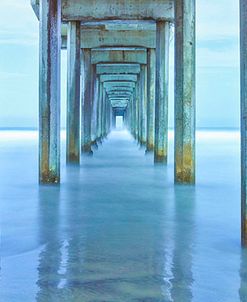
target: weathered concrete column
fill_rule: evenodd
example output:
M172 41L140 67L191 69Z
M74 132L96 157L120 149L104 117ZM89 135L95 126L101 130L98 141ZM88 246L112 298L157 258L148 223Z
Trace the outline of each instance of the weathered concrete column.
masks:
M132 119L133 119L132 127L133 135L133 136L136 140L136 122L137 124L136 117L136 86L133 92L133 96L132 101L133 105L132 106L133 113L132 115L133 115Z
M134 101L135 103L134 95L135 91L134 90L132 97L131 95L130 108L130 127L131 133L134 137L135 133L135 106Z
M169 59L170 27L170 23L163 21L158 21L156 24L157 28L156 37L156 60L155 99L155 139L154 158L154 162L159 163L167 163L168 145L168 91L169 69Z
M128 104L123 114L123 126L128 128L129 130L129 128L130 122L129 124L130 119L129 104Z
M143 72L140 72L140 74L138 82L138 90L137 94L138 98L137 101L138 99L138 134L137 139L138 137L138 141L141 145L141 136L142 132L141 134L142 124L142 88L141 81L142 83L142 78L141 73Z
M110 131L111 125L111 109L110 102L108 99L107 106L107 135Z
M110 114L109 123L109 133L111 131L113 127L112 124L113 119L113 115L112 112L113 114L112 108L110 104L110 101L109 104L109 116Z
M103 90L102 106L102 137L104 138L106 135L106 101L107 101L106 99L107 95L106 97L106 92L104 88Z
M101 140L102 132L102 121L101 123L102 115L102 106L103 90L103 82L99 82L99 93L98 106L97 110L98 110L97 116L98 114L97 127L97 139L100 140Z
M73 21L68 23L68 29L67 52L68 57L67 78L67 133L66 156L68 163L72 162L79 163L80 161L80 66L81 62L80 53L81 52L80 45L80 22Z
M140 74L140 78L138 82L138 140L139 144L141 140L141 113L142 113L141 106L141 76Z
M109 114L108 109L109 111L108 105L109 101L107 98L106 100L105 107L106 105L105 114L105 133L106 137L108 133L108 124Z
M133 118L133 105L132 107L133 101L133 96L134 95L130 96L130 98L128 106L128 128L131 134L132 134L132 129L133 121L132 116Z
M136 81L135 97L135 116L136 114L135 119L135 138L138 142L139 125L139 100L140 96L139 89L139 76L138 74L137 83Z
M154 150L154 128L155 130L154 124L155 118L154 120L155 112L155 75L156 71L155 66L155 49L148 49L147 52L147 61L148 59L147 66L147 137L146 148L146 152L149 152Z
M99 84L96 72L96 65L91 65L92 80L91 84L92 88L92 102L91 121L91 142L93 145L97 145L96 141L97 137L97 116L98 98L98 86Z
M116 114L113 108L112 111L112 128L115 129L116 127Z
M82 63L83 71L82 82L83 80L82 87L82 108L81 112L82 116L81 137L81 147L82 153L91 154L92 154L91 145L91 127L92 105L92 78L91 55L91 50L89 49L83 49L82 52Z
M241 237L243 246L247 247L247 184L247 180L246 182L247 176L247 2L244 0L240 0L240 48L241 64L240 62L241 70Z
M110 103L109 99L107 99L106 108L106 132L107 136L110 130L111 117L110 114Z
M145 65L141 65L140 82L140 111L141 109L140 116L141 119L140 124L140 143L141 145L145 145L146 143L147 133L146 129L147 125L147 82L147 66Z
M39 85L39 179L40 183L60 183L60 66L61 32L61 0L40 0L40 18L39 29L40 33L39 66L40 70L39 77L40 80Z
M195 0L177 0L175 3L175 181L176 183L195 184Z

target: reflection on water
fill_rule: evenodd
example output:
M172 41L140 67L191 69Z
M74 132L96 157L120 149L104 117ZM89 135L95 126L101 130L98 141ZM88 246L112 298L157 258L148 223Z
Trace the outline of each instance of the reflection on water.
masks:
M247 255L244 251L240 256L239 235L239 206L235 206L238 199L238 158L234 151L239 138L223 136L223 141L218 145L220 137L217 132L217 139L208 135L200 137L198 149L198 183L196 187L173 185L173 164L169 163L167 167L153 167L152 157L144 156L144 150L139 150L126 132L115 131L92 158L83 158L81 168L62 166L62 175L63 183L59 186L38 186L36 182L37 166L25 167L25 161L36 163L37 144L31 139L24 141L9 140L0 154L0 163L9 174L1 179L1 211L4 215L1 222L3 227L0 298L3 302L31 301L81 301L85 302L104 301L201 302L216 301L228 302L247 301L246 273ZM209 160L205 145L214 153L214 159ZM20 177L13 177L19 170L26 172ZM218 171L224 168L224 173L215 173L216 162ZM223 144L225 157L221 160L221 150ZM13 160L13 154L17 157L18 167ZM14 151L13 146L19 150L18 157ZM231 177L226 176L231 170ZM227 286L222 287L222 280ZM226 165L226 156L229 166Z
M172 301L179 301L188 302L192 301L192 291L193 275L192 271L193 253L194 226L194 209L196 201L195 198L195 187L185 186L183 187L175 186L175 195L174 202L175 200L174 227L174 239L173 262L173 270L172 268L173 277L171 281L172 285L171 293Z
M38 278L37 283L39 290L37 294L36 301L52 301L53 297L56 297L58 292L58 287L60 279L59 274L59 268L62 261L61 244L62 240L59 236L59 223L60 217L59 213L60 189L59 187L41 187L39 191L39 211L40 215L39 220L39 225L40 229L39 236L40 243L44 246L40 253L39 257L38 272Z
M40 239L41 243L47 242L39 257L39 272L37 301L88 301L116 301L116 296L119 301L164 301L164 294L162 290L164 283L164 261L165 255L163 250L166 238L161 237L165 231L166 221L166 198L162 198L152 201L152 204L156 203L156 209L151 209L147 199L141 207L135 196L129 198L127 205L125 199L120 196L117 201L110 202L111 193L105 193L98 202L98 195L81 201L83 194L80 190L79 174L76 183L70 184L68 188L64 193L64 203L60 203L61 197L58 188L41 188L39 197L40 209ZM128 204L131 204L131 213L129 208Z
M241 262L240 275L241 281L239 293L240 301L242 302L246 302L247 300L247 250L243 250L241 254Z

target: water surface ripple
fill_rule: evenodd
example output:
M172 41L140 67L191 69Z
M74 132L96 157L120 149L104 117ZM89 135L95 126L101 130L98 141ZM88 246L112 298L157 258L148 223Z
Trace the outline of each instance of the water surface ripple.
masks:
M78 301L89 302L103 301L116 302L126 301L155 302L230 302L247 302L247 253L240 248L240 189L239 132L198 132L197 149L197 186L173 186L173 138L170 132L169 149L169 162L167 166L154 166L152 155L145 155L145 149L141 149L126 131L114 131L92 157L83 157L80 168L73 166L66 167L64 151L62 154L62 182L60 186L37 186L38 162L37 133L21 131L1 131L0 136L0 201L2 238L1 243L0 301L7 302L31 301L48 302ZM64 150L64 137L61 149Z

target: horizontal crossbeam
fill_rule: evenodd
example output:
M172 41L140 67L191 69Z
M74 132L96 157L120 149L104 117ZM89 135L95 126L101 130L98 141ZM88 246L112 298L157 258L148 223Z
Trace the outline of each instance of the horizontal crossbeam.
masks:
M121 49L117 49L103 48L101 49L92 49L91 54L91 64L106 63L129 63L146 64L147 62L147 53L145 49L137 48Z
M140 65L138 64L97 64L96 70L97 74L139 74L140 72Z

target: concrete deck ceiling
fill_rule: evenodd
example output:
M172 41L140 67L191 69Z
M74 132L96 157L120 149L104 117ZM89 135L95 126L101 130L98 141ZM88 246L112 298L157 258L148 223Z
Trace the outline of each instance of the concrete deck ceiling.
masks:
M105 81L107 82L103 82L103 84L109 99L111 103L112 107L121 107L124 111L130 99L133 94L134 88L136 87L136 83L132 81ZM107 75L105 75L105 79L107 79Z
M129 96L133 94L133 90L124 90L118 89L120 90L114 89L116 90L112 89L106 89L106 92L111 95L114 96L120 96L118 97L122 96L120 97L125 96L123 97Z
M124 82L120 81L108 82L109 81L105 82L104 83L104 87L117 88L127 88L125 89L129 88L133 89L135 87L135 83L133 82L126 82L128 81Z
M124 101L120 100L121 101L115 100L110 100L111 104L113 108L116 107L120 107L124 109L126 108L128 104L128 100Z
M130 75L128 74L124 75L109 74L107 75L101 75L100 77L100 81L103 82L113 82L117 81L124 82L137 82L137 75Z
M120 91L108 89L107 91L106 89L107 94L112 96L113 97L128 97L132 95L133 93L133 91L126 91L126 90L124 91L120 90Z
M156 24L154 20L106 20L104 21L89 21L85 22L81 21L81 48L93 48L105 46L110 46L114 47L126 45L131 46L138 46L148 48L156 48ZM62 49L67 49L67 22L63 22L61 30L62 38ZM39 2L35 0L31 0L33 8L38 18L39 16Z
M90 1L86 0L62 0L62 21L75 20L87 21L118 20L166 20L173 21L174 17L174 0L141 0L122 0L118 1L114 0L109 0L105 1L99 0ZM38 18L39 16L39 0L31 0L32 6Z
M147 64L147 53L146 49L140 48L125 48L121 47L123 48L102 48L92 49L91 52L91 64L106 63L130 63Z
M151 1L147 0L120 0L122 1L110 0L105 1L97 0L90 2L87 0L62 0L62 48L67 48L67 21L74 20L81 21L81 48L92 48L92 64L97 64L97 74L99 74L113 106L126 107L135 87L137 76L140 72L140 64L146 64L147 60L146 50L140 48L156 48L156 20L168 20L173 22L174 16L174 0L155 0ZM39 18L39 0L31 0L32 7ZM128 46L133 48L123 50L120 46ZM140 47L133 50L134 46ZM115 83L113 79L120 82ZM103 46L105 49L98 49ZM123 79L127 81L125 85ZM111 47L115 47L114 51Z
M131 96L133 94L130 90L129 92L125 91L117 91L109 90L108 89L107 94L112 96L113 97L125 97L123 98Z
M109 31L156 31L156 24L154 20L105 20L103 21L95 21L81 22L82 29L95 29Z
M96 73L99 74L139 74L140 72L140 65L138 64L121 64L117 63L119 64L97 64L96 67Z
M88 48L105 47L109 46L113 47L126 46L138 46L148 48L156 48L156 31L117 31L89 30L81 30L81 48ZM67 33L62 33L62 49L67 49Z

